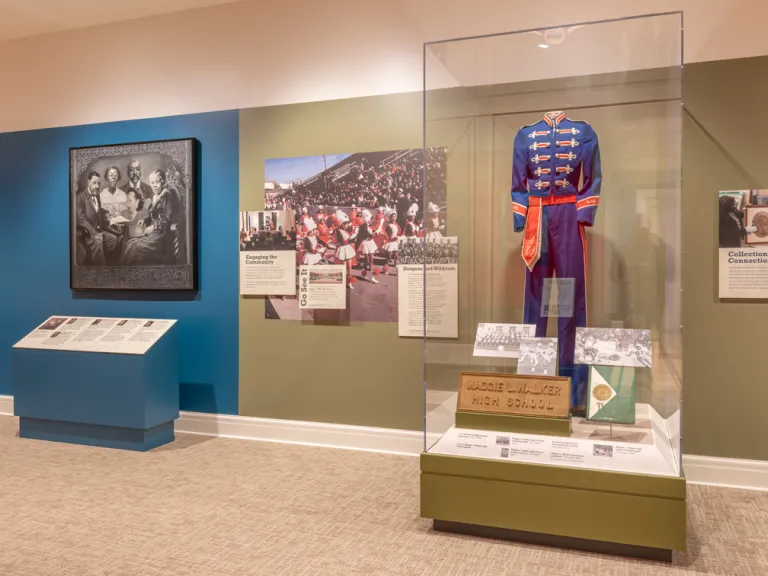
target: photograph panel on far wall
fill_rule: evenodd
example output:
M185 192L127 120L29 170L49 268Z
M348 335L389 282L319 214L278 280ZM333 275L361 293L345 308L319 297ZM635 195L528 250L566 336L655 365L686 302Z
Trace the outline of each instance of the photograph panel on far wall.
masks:
M362 322L398 322L398 253L400 237L440 239L447 235L447 150L443 147L425 149L404 149L268 159L265 163L264 210L292 210L296 212L297 264L310 266L343 265L346 270L346 288L350 320ZM300 308L298 299L269 296L265 309L266 319L311 321L314 311Z
M197 174L197 140L192 139L173 140L74 148L70 150L70 282L72 290L197 290L196 216Z
M753 189L749 190L726 190L718 192L718 298L739 299L768 299L768 189Z

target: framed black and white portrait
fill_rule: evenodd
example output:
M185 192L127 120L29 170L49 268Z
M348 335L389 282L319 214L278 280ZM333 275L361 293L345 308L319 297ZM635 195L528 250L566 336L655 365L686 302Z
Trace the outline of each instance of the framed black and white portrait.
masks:
M197 174L197 139L182 139L70 149L70 243L71 289L76 290L197 290L196 212Z

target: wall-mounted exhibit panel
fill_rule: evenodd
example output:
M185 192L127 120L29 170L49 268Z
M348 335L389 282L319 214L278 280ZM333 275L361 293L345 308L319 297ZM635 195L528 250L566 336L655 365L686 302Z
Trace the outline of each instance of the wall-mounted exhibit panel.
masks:
M279 257L292 241L296 280L287 296L281 287L267 296L242 296L240 300L240 415L416 430L421 428L422 415L421 364L422 344L419 332L415 338L398 337L399 263L395 258L399 229L405 235L407 211L415 204L414 217L420 216L421 149L421 95L409 94L245 110L241 112L240 252L241 260L240 283L265 279L269 272L246 270L253 267L270 268L268 253ZM295 229L281 232L277 221L283 211L295 212ZM302 299L301 287L313 293L312 301ZM302 284L301 270L306 271L306 284Z

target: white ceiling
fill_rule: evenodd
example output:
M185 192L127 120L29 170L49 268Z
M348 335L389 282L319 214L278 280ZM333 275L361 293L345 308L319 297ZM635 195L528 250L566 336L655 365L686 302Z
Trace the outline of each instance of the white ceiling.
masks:
M231 3L236 0L0 0L0 41L11 39L103 24L215 5Z

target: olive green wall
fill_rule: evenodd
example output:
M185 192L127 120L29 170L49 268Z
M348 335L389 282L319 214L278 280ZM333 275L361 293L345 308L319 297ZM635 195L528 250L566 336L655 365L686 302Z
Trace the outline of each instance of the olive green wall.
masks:
M240 415L417 430L423 427L422 340L397 337L397 323L355 323L345 326L315 325L298 321L264 319L264 299L260 297L240 297ZM264 165L266 159L340 153L422 147L422 99L419 93L242 110L240 125L240 210L263 209Z
M768 379L763 375L761 360L766 340L759 329L768 319L768 304L757 302L720 302L717 297L717 190L768 187L768 164L761 140L768 132L768 116L761 111L768 89L768 57L687 65L685 71L684 168L682 258L683 363L685 367L683 445L685 454L768 460L763 412L768 404ZM398 338L396 324L372 323L336 327L309 325L294 321L266 321L263 298L240 299L240 415L418 430L423 426L422 347L418 340ZM274 158L421 146L423 104L419 93L244 110L241 114L241 210L263 208L264 160ZM486 119L469 122L459 117L430 132L430 143L449 146L449 222L459 234L474 219L477 230L494 207L469 204L467 195L486 186L494 195L502 186L500 175L478 181L477 164L466 160L478 150L489 159L492 153L477 144ZM488 259L498 260L486 239L462 239L461 317L468 315L467 298L475 303L473 322L487 299L487 306L497 306L495 292L510 290L501 285L486 295L474 278L478 268L493 267ZM431 374L455 381L451 350L432 347ZM461 340L471 340L471 329L461 325ZM648 137L645 145L658 147L663 139ZM591 289L590 303L607 297ZM449 105L465 102L468 95L459 93ZM629 266L640 257L630 251L626 260ZM594 229L591 244L603 233ZM505 252L519 249L505 246Z
M768 322L768 301L719 301L718 295L717 191L727 189L768 188L768 145L764 142L768 131L768 115L765 104L768 93L768 57L691 64L685 68L685 123L683 220L683 302L685 378L683 420L683 453L760 460L768 460L768 429L766 425L766 411L768 407L768 378L765 367L768 339L762 329Z

